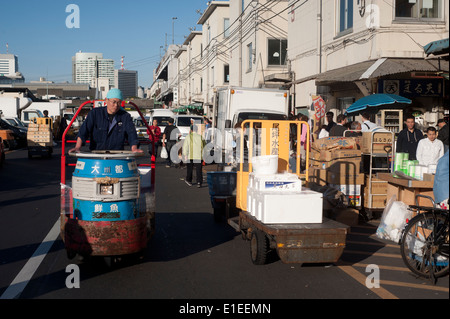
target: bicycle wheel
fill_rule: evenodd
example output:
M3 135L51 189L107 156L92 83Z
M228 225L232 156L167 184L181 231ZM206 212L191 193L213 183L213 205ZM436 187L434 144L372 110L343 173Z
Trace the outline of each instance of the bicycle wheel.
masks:
M449 242L448 217L442 213L438 212L435 213L427 212L418 215L410 220L403 233L401 241L401 251L402 259L410 270L415 274L421 277L428 278L439 278L449 273Z

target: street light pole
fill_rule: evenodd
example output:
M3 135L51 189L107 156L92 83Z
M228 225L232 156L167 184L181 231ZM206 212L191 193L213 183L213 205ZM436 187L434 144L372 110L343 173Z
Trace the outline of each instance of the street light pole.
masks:
M172 44L174 44L174 23L176 19L177 21L177 17L172 17Z

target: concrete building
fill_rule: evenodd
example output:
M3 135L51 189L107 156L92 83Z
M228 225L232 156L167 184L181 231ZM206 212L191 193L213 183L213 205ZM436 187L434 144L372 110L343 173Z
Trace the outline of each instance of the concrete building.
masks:
M254 88L260 87L279 88L289 79L289 73L287 59L288 35L288 19L287 0L268 1L230 0L230 33L224 44L229 52L230 80L229 85Z
M196 24L202 25L202 43L199 60L202 71L201 84L202 100L205 114L212 114L212 108L215 103L214 99L216 91L218 87L227 86L229 83L229 73L230 53L227 47L227 43L226 39L230 36L230 5L232 1L210 1L206 9Z
M92 99L96 98L96 89L91 87L89 84L60 83L55 83L50 81L46 81L43 77L40 81L34 81L27 83L15 83L5 86L14 89L25 89L29 90L32 94L38 98L42 98L54 96L59 99L69 100L74 99L79 99L83 100L88 99Z
M86 83L91 84L92 79L99 78L108 78L111 86L115 85L114 84L114 60L110 59L104 59L102 53L92 53L78 52L72 59L72 79L73 83Z
M0 54L0 84L23 83L25 80L23 76L19 71L18 57L12 54Z
M137 94L138 88L138 72L130 70L123 70L114 70L114 87L121 90L125 98L137 97L138 93Z
M180 45L173 44L168 46L167 50L161 60L158 66L154 71L154 81L150 90L155 97L155 101L160 102L164 105L171 108L174 100L174 87L177 91L178 65L178 60L175 56L180 49Z
M408 111L418 110L424 114L433 111L442 113L445 103L448 110L448 94L444 94L445 80L442 76L443 71L448 73L448 61L427 58L424 52L424 46L433 41L448 38L449 28L449 2L444 0L420 1L409 1L395 0L377 1L329 0L302 2L291 0L289 4L288 33L288 58L293 77L291 83L291 93L296 110L309 109L312 116L314 110L311 106L313 96L321 96L326 103L327 109L334 111L335 115L342 113L355 101L364 96L374 93L394 93L410 98L413 102Z
M203 70L201 62L202 56L202 31L192 31L185 40L182 47L177 54L179 63L178 64L179 71L178 72L178 101L180 106L185 106L196 103L203 106L204 98L202 94L203 88Z

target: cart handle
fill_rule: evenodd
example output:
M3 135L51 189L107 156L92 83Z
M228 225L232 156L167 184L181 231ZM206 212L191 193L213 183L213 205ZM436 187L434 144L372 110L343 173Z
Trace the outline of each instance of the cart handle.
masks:
M82 108L91 103L95 108L95 102L101 102L104 100L91 100L87 101L80 105L69 124L66 128L62 136L61 169L61 184L66 185L66 161L65 146L66 136L73 123L81 111ZM153 150L152 154L156 153L155 152L155 147L154 138L153 134L150 129L148 123L137 105L130 101L122 101L122 108L125 104L129 104L133 106L139 114L145 125L150 133L152 137L152 146ZM151 169L151 184L154 185L155 181L155 167L156 157L153 155L151 157L151 161L150 165Z

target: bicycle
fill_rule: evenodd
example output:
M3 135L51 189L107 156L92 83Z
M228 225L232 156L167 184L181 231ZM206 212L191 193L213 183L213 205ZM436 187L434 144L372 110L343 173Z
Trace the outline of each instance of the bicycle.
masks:
M417 195L415 199L417 205L410 205L409 209L417 211L417 215L407 222L402 234L400 241L402 259L406 265L413 273L419 277L430 279L435 284L438 278L449 274L449 211L444 209L436 208L436 204L431 197L422 195ZM423 197L431 200L433 207L418 206L418 197Z

